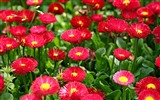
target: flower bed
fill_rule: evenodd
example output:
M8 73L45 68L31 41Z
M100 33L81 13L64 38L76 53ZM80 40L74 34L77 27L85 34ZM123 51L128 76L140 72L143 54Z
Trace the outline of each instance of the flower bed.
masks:
M160 60L160 28L159 24L160 6L160 2L153 0L75 0L0 0L0 68L0 100L160 100L160 82L159 78Z

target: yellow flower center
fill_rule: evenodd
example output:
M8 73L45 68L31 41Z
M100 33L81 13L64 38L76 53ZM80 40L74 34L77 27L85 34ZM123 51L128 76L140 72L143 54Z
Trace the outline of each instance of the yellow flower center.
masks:
M120 76L118 80L121 82L127 82L128 80L129 79L125 76Z
M136 30L137 34L142 34L142 30L138 30L140 29Z
M75 77L79 74L78 73L74 72L70 73Z
M57 11L58 10L60 9L57 7L52 8Z
M74 37L74 34L69 34L69 37L72 37L70 38Z
M156 86L153 84L151 83L147 85L148 90L149 88L156 89Z
M147 100L155 100L152 96L148 96L144 99Z
M54 53L53 56L57 57L58 55L58 53Z
M76 88L75 88L71 88L70 93L71 94L78 91L77 90Z
M77 57L78 56L81 56L82 54L82 52L76 52Z
M126 7L129 3L130 5L130 0L124 0L123 3Z
M119 54L120 57L124 57L124 54Z
M21 42L24 43L25 43L25 39L22 39Z
M104 27L105 30L108 30L108 27Z
M11 15L9 17L8 15L6 19L8 19L6 20L13 19L13 16Z
M148 12L147 12L143 11L145 12L140 13L145 16L148 15Z
M81 26L83 26L84 23L82 21L78 21L78 24Z
M39 87L43 90L48 90L50 88L50 84L46 83L44 83Z
M22 67L26 66L26 64L23 64L23 63L19 65Z
M32 0L34 1L32 2L37 4L39 1L40 0Z
M36 41L32 41L31 43L33 46L39 43Z
M0 52L3 52L3 50L0 50Z
M12 44L8 44L5 46L10 47L12 46Z
M97 8L101 7L100 6L97 2L94 7Z

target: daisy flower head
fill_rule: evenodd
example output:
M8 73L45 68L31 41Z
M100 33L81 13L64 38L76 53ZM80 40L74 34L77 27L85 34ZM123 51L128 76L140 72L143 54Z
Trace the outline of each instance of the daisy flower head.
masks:
M81 36L81 32L77 29L69 29L71 30L67 30L61 34L61 39L67 42L74 43L78 43L82 41Z
M59 84L56 79L52 78L54 77L46 76L39 76L41 77L37 77L32 83L31 87L30 87L34 94L41 95L41 96L52 95L58 92L59 88L60 88Z
M27 94L23 96L19 99L22 100L41 100L43 99L35 94Z
M73 60L85 60L89 58L90 54L89 55L89 50L86 48L81 47L77 46L79 47L75 47L70 50L68 54L68 57L72 59Z
M103 99L100 95L96 94L89 94L85 96L80 100L103 100Z
M125 60L129 58L131 54L130 52L126 50L121 48L118 48L114 50L114 56L119 60Z
M23 58L19 58L12 62L14 63L11 64L11 68L15 69L14 73L17 74L25 74L31 72L33 72L36 66L37 67L38 66L38 62L33 58L27 57L21 57Z
M52 60L58 61L63 60L65 59L66 53L65 51L57 48L52 48L50 49L49 49L48 53L48 57Z
M140 93L138 97L138 100L160 100L160 95L157 91L150 89L149 90L145 90Z
M65 69L62 75L63 80L67 82L74 81L83 81L85 78L86 77L86 73L82 68L74 66L74 67L67 68L66 71Z
M91 19L86 16L83 15L79 16L77 15L73 17L70 21L70 22L74 28L88 28L89 27L91 23Z
M88 93L88 91L85 85L79 82L73 81L75 82L70 82L65 85L66 86L61 87L60 91L59 92L59 96L61 99L62 100L81 100L83 96L87 95Z
M134 81L134 76L131 72L124 70L123 70L116 72L113 76L113 78L114 82L118 84L123 86L127 86L133 83Z
M35 6L42 5L40 4L44 1L42 0L26 0L26 4L30 6Z
M64 11L64 9L61 4L57 2L54 2L50 4L48 8L48 12L50 12L54 14L62 14Z
M4 79L1 75L0 78L0 93L2 93L4 86L4 82L5 84Z
M141 93L142 91L148 89L152 89L158 91L160 94L160 80L158 78L150 76L149 76L147 77L146 77L142 79L138 82L137 82L135 86L135 90L137 94Z
M133 38L145 38L149 35L151 31L149 26L147 24L141 23L134 23L130 25L127 30L128 35Z

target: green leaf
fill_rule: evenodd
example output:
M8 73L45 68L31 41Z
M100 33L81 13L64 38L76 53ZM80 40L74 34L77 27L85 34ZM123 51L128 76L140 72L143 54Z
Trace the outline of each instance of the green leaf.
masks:
M110 100L120 100L121 94L122 94L120 90L116 90L112 92L107 95L107 99Z
M93 83L94 79L93 75L89 73L88 72L84 80L84 83L89 86Z
M105 54L106 53L106 49L104 48L99 48L96 52L96 57L97 59L101 59Z
M120 48L124 48L125 49L127 45L126 43L122 38L118 37L116 41L117 46Z
M140 69L140 76L137 78L139 79L143 78L147 76L152 72L154 71L154 69L149 67L144 67Z
M95 33L93 33L92 40L94 44L96 49L103 47L104 47L104 44L101 40L99 36L99 34Z
M12 94L8 93L3 93L0 98L0 100L14 100L14 98Z

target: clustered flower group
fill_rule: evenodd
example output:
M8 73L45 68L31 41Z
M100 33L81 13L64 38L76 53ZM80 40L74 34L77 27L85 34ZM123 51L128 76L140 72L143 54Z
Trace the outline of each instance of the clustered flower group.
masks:
M102 33L109 33L114 39L118 36L127 35L127 38L137 38L144 39L148 37L152 33L155 37L154 39L156 44L160 43L160 26L155 27L152 31L149 25L154 24L156 19L155 16L160 14L160 2L152 2L144 7L140 7L140 0L108 0L114 7L120 10L120 14L122 18L117 18L113 16L109 16L108 15L106 19L102 14L98 14L92 13L89 17L85 14L75 15L69 21L72 27L71 29L66 30L59 35L61 36L57 38L63 40L62 42L73 46L68 50L58 47L53 47L47 48L48 52L45 52L52 61L56 62L65 60L67 55L70 60L75 62L86 61L90 59L93 56L91 50L85 46L81 46L81 44L85 44L85 42L92 39L93 34L99 34L91 31L90 25L97 25L97 32ZM34 11L26 9L15 11L17 10L0 10L0 20L5 23L18 23L12 25L10 24L2 30L3 35L0 36L0 54L4 54L8 51L18 48L26 47L32 49L37 50L37 48L45 48L49 43L53 42L57 35L52 30L48 28L48 25L52 25L52 24L57 22L56 16L64 13L65 9L63 4L70 1L68 0L57 0L57 2L50 3L48 7L47 12L38 11L38 14ZM61 100L102 100L106 99L105 94L101 90L91 87L87 87L83 82L87 76L87 72L85 68L81 66L70 66L61 73L61 78L63 82L63 87L59 82L59 80L52 76L44 75L37 77L32 83L30 87L31 93L25 95L20 98L20 100L41 100L48 95L53 95L57 93ZM142 79L135 83L135 91L139 100L159 100L160 96L160 81L157 77L149 76ZM37 59L32 57L23 55L23 57L20 57L13 61L10 66L14 70L13 73L17 75L23 75L34 72L36 68L40 69L38 65L40 62L37 61ZM116 72L115 72L112 78L115 83L124 86L132 85L134 81L137 81L131 71L125 70L121 70ZM115 48L113 52L113 56L120 62L129 59L133 61L135 56L128 49L122 48ZM100 10L105 6L105 0L81 0L82 3L88 7L91 11ZM44 0L26 0L26 6L40 6ZM2 92L4 87L4 78L0 76L0 92ZM155 59L155 64L160 70L160 56ZM37 19L40 24L32 26L28 23L34 23ZM9 2L13 0L0 0L0 2ZM128 22L136 19L137 21L133 23ZM29 25L26 28L25 24Z

